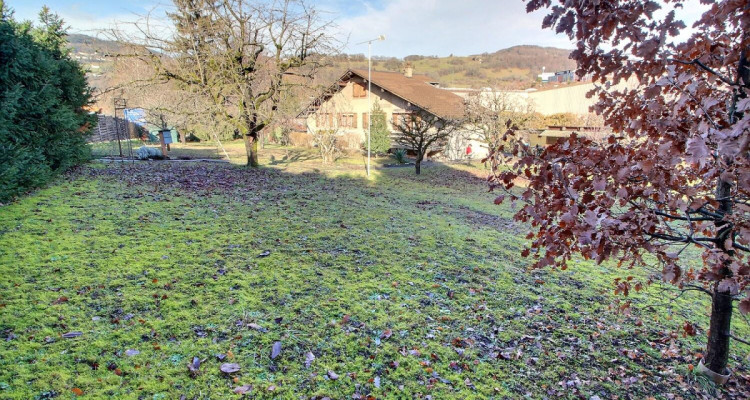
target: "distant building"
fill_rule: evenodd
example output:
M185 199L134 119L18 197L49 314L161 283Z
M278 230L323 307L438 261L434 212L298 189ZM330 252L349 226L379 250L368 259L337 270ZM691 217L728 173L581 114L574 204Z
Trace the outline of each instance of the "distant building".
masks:
M554 144L561 139L566 139L574 133L579 136L592 138L595 139L603 137L611 132L610 128L602 127L570 126L548 126L547 129L539 131L528 131L526 140L531 147L536 147L543 148Z
M544 72L538 75L538 79L543 83L556 83L579 82L590 81L590 76L585 76L582 78L577 77L574 70L562 70L564 71L550 72Z
M540 74L539 73L538 77L540 81L545 83L550 81L551 78L554 78L555 74L556 73L549 72L551 73L544 72Z
M373 107L377 103L385 114L387 123L393 136L398 135L397 126L403 117L415 112L426 112L444 119L461 119L465 112L464 99L448 90L439 88L438 83L428 76L414 74L411 67L407 66L404 73L372 71L371 94ZM365 141L369 122L369 114L367 70L350 69L316 98L298 115L305 119L308 133L312 133L319 129L337 129L337 134L347 138L346 142L360 144ZM449 145L440 151L441 155L449 159L466 158L466 149L471 143L458 135L451 139ZM479 148L478 143L473 143L474 148ZM392 147L397 147L395 142Z

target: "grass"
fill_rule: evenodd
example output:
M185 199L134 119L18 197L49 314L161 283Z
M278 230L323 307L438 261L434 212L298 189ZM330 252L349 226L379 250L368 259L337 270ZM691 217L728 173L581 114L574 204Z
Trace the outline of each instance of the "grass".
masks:
M472 166L429 164L418 178L411 168L377 168L369 181L363 176L361 158L351 157L325 167L306 150L270 148L263 152L263 169L248 169L230 164L178 163L92 164L0 210L0 360L0 399L91 397L137 399L230 398L241 385L251 385L254 398L402 398L465 399L666 397L709 398L714 387L690 377L689 367L704 344L703 335L681 338L678 330L686 318L706 327L707 303L691 291L671 303L657 286L634 296L631 316L613 311L612 280L617 276L645 273L580 262L568 271L527 271L528 261L519 256L527 228L513 222L510 205L494 206L481 178L483 171ZM748 347L732 345L733 388L741 388L747 372ZM238 363L241 371L228 376L219 370L221 363ZM193 377L186 366L195 356L201 360L200 372ZM734 333L747 336L747 326L738 322ZM275 342L282 343L279 357L270 357ZM63 337L68 332L82 332L78 337ZM315 356L307 366L308 352Z

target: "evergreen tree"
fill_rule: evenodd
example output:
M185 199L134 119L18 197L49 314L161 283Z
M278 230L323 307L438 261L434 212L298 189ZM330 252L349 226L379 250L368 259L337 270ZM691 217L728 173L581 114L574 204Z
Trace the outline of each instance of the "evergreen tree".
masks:
M372 110L371 115L372 120L371 121L370 148L372 153L379 154L387 153L391 146L390 132L387 125L386 119L386 115L378 103L375 103Z
M0 0L0 126L0 202L4 202L34 187L44 184L56 174L88 159L90 153L85 139L90 127L96 120L82 109L89 103L90 91L83 71L78 63L71 60L65 47L65 31L64 22L45 7L40 14L41 25L37 27L15 21L11 11Z

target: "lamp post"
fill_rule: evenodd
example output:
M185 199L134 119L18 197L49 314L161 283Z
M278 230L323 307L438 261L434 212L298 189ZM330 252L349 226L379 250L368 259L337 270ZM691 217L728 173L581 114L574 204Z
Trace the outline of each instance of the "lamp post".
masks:
M377 41L385 41L385 35L381 35L376 38L366 41L361 42L356 44L361 44L368 43L368 90L367 94L368 100L368 121L367 144L367 160L366 173L369 178L370 174L370 166L371 150L370 152L371 142L372 110L371 91L371 48L372 42Z

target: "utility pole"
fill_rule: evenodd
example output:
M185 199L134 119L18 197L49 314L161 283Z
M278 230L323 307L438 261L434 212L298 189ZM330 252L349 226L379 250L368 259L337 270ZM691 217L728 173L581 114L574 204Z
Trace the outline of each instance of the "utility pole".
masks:
M368 121L367 144L367 157L366 172L368 178L370 175L371 143L372 112L371 89L371 46L373 41L385 41L385 35L380 35L379 37L374 39L358 43L361 44L368 43L368 88L367 92L368 102Z

